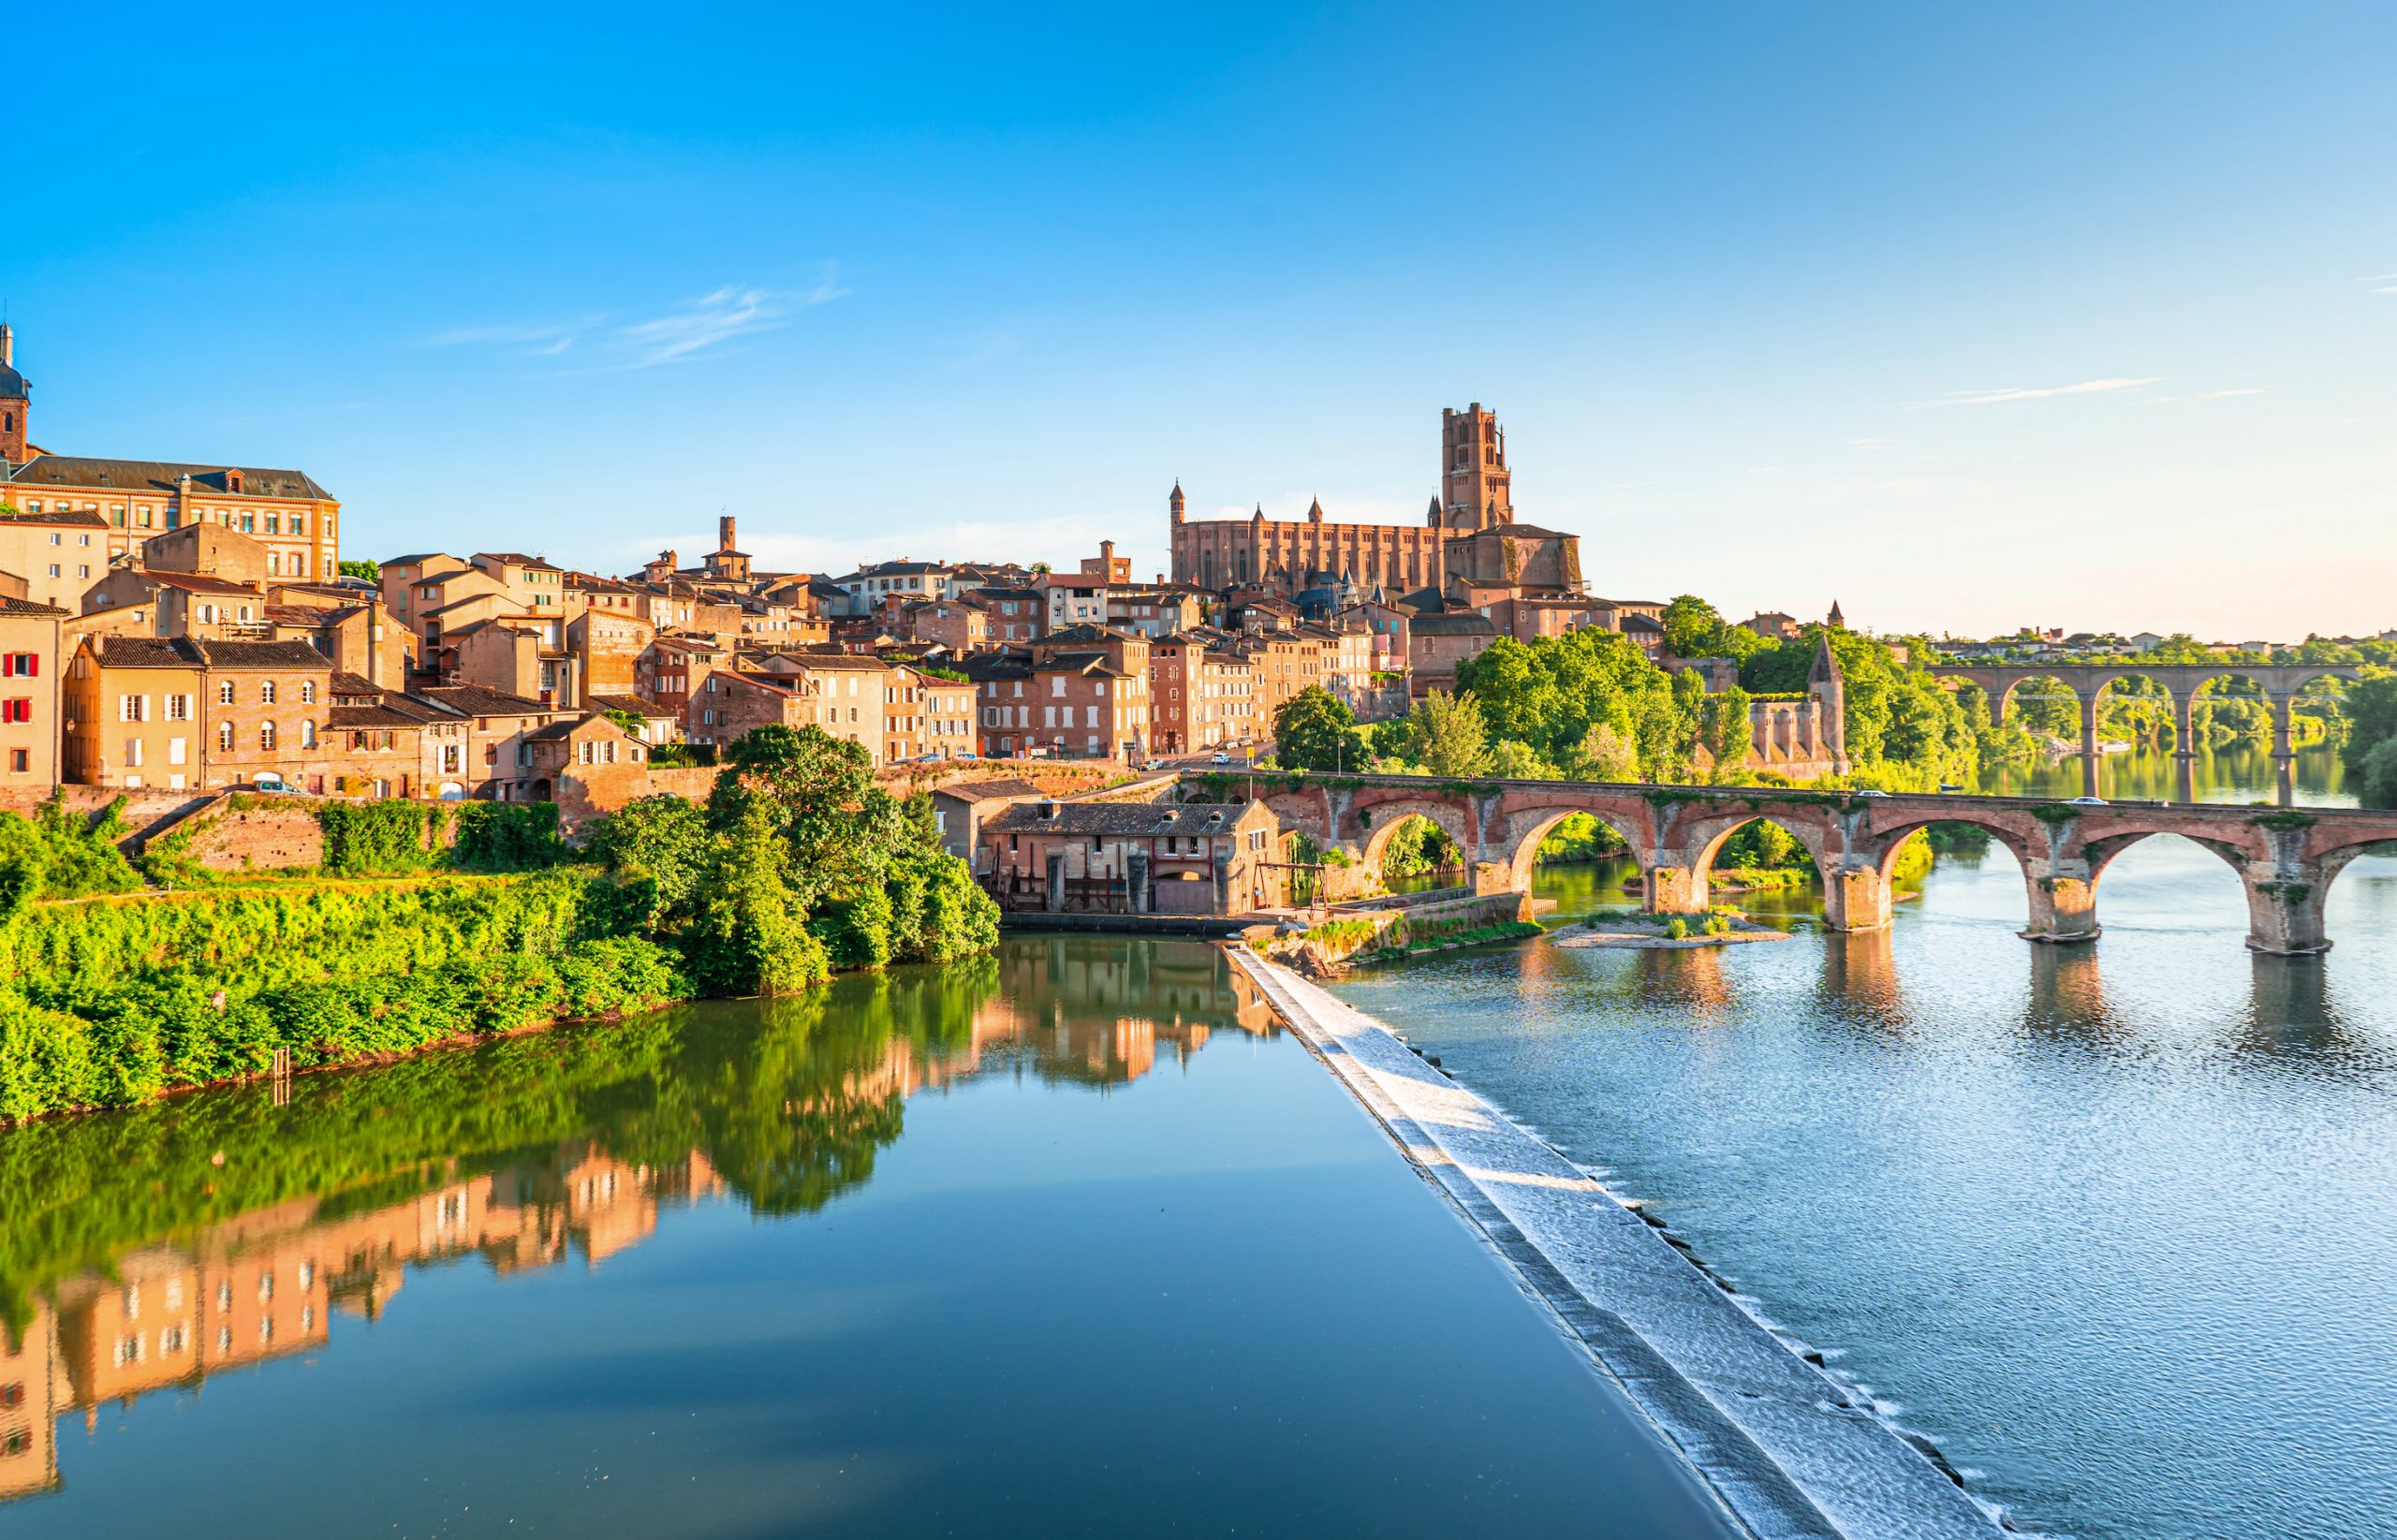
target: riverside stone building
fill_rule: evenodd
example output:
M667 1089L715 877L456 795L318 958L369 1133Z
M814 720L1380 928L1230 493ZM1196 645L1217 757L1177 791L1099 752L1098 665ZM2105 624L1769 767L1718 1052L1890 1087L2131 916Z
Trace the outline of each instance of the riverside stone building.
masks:
M1014 804L981 823L980 838L990 858L975 863L990 891L1004 908L1057 913L1236 915L1282 905L1284 895L1279 821L1266 804L1066 803L1046 799Z

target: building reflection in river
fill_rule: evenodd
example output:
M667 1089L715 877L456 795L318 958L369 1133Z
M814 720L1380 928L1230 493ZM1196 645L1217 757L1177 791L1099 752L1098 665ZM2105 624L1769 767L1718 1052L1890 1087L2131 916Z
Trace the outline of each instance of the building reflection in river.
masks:
M1279 1025L1255 986L1211 947L1058 936L1010 939L993 962L845 980L810 995L728 1010L700 1006L679 1013L660 1078L684 1086L778 1087L763 1136L734 1093L675 1110L717 1137L668 1158L636 1159L659 1106L622 1112L535 1155L461 1149L372 1180L411 1189L397 1200L361 1207L356 1189L322 1191L123 1241L108 1269L81 1268L22 1298L16 1331L0 1330L0 1502L54 1489L61 1483L57 1426L75 1411L96 1432L99 1409L328 1344L336 1312L372 1320L399 1294L410 1268L478 1260L504 1277L580 1258L593 1268L652 1235L663 1210L725 1195L763 1212L812 1207L871 1175L871 1149L898 1137L898 1107L921 1091L945 1092L985 1073L1031 1073L1058 1083L1113 1088L1151 1073L1161 1050L1177 1063L1222 1030L1270 1036ZM192 1117L269 1091L246 1088L198 1096L185 1105L33 1127L0 1138L78 1142L107 1165L111 1119ZM512 1093L543 1096L539 1084L513 1089L502 1074L478 1080L473 1054L430 1068L488 1112ZM375 1098L378 1071L317 1081L319 1096ZM789 1193L754 1171L829 1166L833 1174ZM438 1096L419 1078L387 1082L395 1097ZM303 1167L310 1151L294 1140L286 1157Z

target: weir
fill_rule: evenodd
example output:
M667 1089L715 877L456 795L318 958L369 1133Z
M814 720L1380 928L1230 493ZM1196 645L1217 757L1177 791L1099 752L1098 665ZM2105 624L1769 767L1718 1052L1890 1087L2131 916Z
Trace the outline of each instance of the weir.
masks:
M1231 789L1253 788L1289 829L1371 868L1396 825L1418 814L1440 824L1462 852L1476 893L1527 891L1540 842L1566 816L1586 814L1620 835L1641 869L1643 907L1652 913L1694 914L1708 908L1713 857L1732 832L1760 818L1780 825L1807 850L1822 878L1826 925L1838 931L1872 931L1891 921L1891 870L1906 839L1934 822L1981 829L2020 862L2026 887L2025 939L2046 943L2084 943L2100 934L2096 896L2106 868L2124 849L2157 834L2183 835L2222 858L2240 877L2250 909L2249 947L2263 954L2307 955L2329 948L2323 904L2333 879L2357 855L2397 839L2397 813L2180 803L2086 803L1984 796L1887 794L1519 780L1455 781L1415 776L1287 774L1220 779ZM1212 776L1188 776L1185 783L1224 790Z

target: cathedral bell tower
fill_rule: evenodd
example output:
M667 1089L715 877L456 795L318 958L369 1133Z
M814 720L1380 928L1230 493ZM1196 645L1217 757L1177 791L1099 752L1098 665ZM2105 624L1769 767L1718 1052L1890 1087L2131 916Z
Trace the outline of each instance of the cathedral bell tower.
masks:
M1510 474L1506 465L1504 436L1493 413L1474 403L1466 410L1444 409L1442 426L1442 527L1452 532L1468 533L1515 521L1511 505Z

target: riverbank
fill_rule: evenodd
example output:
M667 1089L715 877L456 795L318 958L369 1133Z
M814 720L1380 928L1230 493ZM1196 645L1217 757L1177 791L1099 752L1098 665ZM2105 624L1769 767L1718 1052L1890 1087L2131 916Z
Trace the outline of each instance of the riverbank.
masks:
M2002 1528L1924 1453L1876 1416L1854 1393L1809 1364L1582 1169L1407 1049L1390 1031L1284 968L1234 950L1233 957L1289 1025L1381 1123L1415 1167L1450 1197L1737 1514L1758 1536L1835 1536L1845 1540L1987 1540Z

